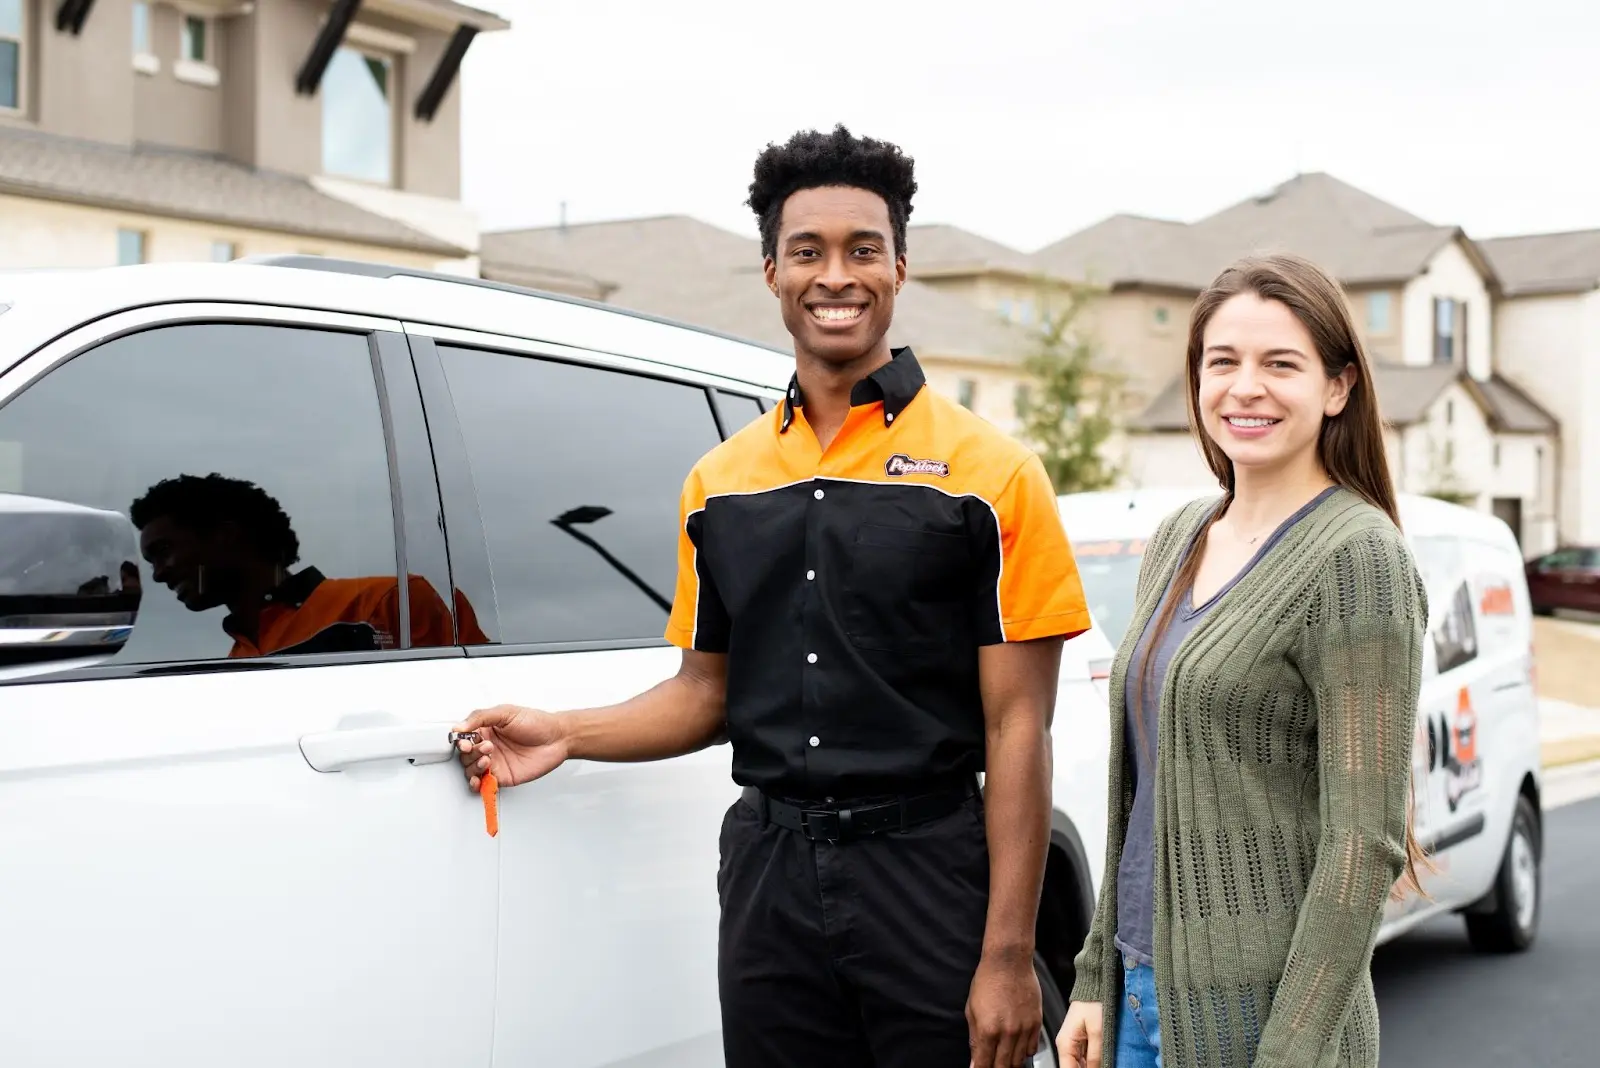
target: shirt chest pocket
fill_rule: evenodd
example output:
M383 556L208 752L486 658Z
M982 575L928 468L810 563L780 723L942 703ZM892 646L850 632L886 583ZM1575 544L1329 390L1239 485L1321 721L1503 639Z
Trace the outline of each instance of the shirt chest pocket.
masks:
M848 584L844 593L842 621L851 643L864 648L887 650L944 647L961 640L969 613L973 569L968 538L962 533L864 523L857 528L851 547Z

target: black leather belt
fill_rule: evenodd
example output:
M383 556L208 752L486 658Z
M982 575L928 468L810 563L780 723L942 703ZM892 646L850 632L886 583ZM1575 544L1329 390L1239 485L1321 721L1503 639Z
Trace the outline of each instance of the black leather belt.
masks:
M850 806L807 802L799 805L771 798L752 786L744 789L742 799L767 821L801 834L813 841L841 842L893 831L900 831L944 817L958 810L968 799L978 795L979 791L975 777L961 784L929 792Z

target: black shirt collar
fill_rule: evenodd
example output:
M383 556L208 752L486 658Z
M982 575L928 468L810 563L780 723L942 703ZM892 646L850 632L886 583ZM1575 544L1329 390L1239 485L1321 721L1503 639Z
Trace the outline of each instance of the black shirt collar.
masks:
M851 392L850 403L853 408L879 401L883 403L885 427L890 425L909 404L925 384L925 375L908 345L891 351L891 361L856 383ZM780 432L786 432L793 423L795 410L805 405L796 375L791 377L784 404Z
M275 589L264 596L265 604L281 604L296 609L301 608L319 585L325 580L325 576L313 565L285 578ZM224 619L222 626L228 634L238 634L236 618L231 614Z

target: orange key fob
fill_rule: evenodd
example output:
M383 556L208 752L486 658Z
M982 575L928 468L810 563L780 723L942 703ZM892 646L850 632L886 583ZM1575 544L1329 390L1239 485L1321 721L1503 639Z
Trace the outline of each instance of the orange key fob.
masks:
M483 800L487 833L492 837L498 835L498 783L492 772L486 772L480 778L480 795ZM464 740L476 743L482 740L478 732L452 732L450 736L451 744L455 745Z
M498 835L498 807L497 802L498 786L497 781L492 772L486 772L482 777L480 783L480 793L483 800L487 833L492 837Z

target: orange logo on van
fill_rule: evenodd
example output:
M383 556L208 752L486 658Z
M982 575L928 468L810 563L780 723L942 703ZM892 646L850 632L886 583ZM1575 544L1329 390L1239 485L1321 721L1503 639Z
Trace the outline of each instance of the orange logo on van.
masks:
M1471 705L1470 694L1467 687L1461 687L1458 696L1458 707L1453 726L1454 746L1457 760L1465 766L1476 759L1477 729L1476 717Z
M1512 590L1509 584L1501 582L1484 588L1480 598L1480 613L1485 616L1515 616L1515 604Z

